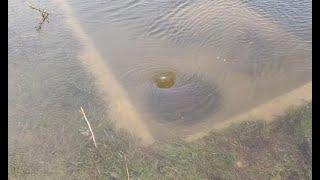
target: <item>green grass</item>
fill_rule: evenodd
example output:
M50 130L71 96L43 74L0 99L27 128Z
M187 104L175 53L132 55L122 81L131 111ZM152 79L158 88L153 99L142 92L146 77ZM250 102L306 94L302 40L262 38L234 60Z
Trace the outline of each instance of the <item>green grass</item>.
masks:
M15 150L9 157L9 179L127 179L126 162L131 179L248 179L311 179L312 143L312 105L309 103L304 106L291 109L277 120L269 124L263 121L253 121L234 124L226 129L212 132L207 136L195 142L190 143L177 139L164 143L156 143L149 147L140 147L138 141L124 132L115 132L110 124L92 124L97 132L96 137L98 145L98 150L93 146L92 141L86 137L75 134L68 143L49 148L44 148L44 144L51 144L56 140L50 138L45 142ZM49 163L40 166L39 161L46 157ZM55 155L48 156L48 150L57 149ZM123 157L127 155L127 162ZM36 154L30 153L36 150ZM65 132L71 135L72 132Z

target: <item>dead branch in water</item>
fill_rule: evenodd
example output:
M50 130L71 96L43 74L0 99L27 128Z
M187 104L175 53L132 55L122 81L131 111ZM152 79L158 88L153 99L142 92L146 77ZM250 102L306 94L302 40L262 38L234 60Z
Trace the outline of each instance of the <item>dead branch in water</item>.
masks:
M81 113L82 113L85 120L88 126L91 133L94 144L97 149L97 143L96 145L95 137L90 124L82 107L80 107L81 111Z
M33 5L29 3L28 2L28 6L32 9L37 11L41 13L40 14L42 18L39 24L38 25L37 27L36 25L36 29L39 30L42 28L42 25L46 20L49 24L49 22L48 18L49 14L46 9L43 8L43 9L36 7Z

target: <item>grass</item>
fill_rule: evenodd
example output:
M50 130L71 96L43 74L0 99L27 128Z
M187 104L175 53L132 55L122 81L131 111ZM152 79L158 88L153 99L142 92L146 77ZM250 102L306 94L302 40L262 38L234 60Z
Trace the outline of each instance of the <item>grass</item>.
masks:
M96 133L98 148L94 146L92 140L75 132L70 141L63 142L57 141L53 135L44 142L40 135L39 143L15 149L9 156L9 179L127 179L129 174L130 179L257 179L312 179L311 172L312 150L312 107L311 102L303 106L291 109L277 120L269 124L263 121L253 121L234 124L226 129L212 132L206 137L191 143L176 139L169 142L158 142L149 147L141 147L136 139L121 131L115 131L110 123L101 124L93 123L92 126ZM54 141L61 145L44 148L48 144L53 144ZM54 149L56 153L52 155L49 151ZM66 131L69 135L74 132ZM49 132L44 132L45 136Z

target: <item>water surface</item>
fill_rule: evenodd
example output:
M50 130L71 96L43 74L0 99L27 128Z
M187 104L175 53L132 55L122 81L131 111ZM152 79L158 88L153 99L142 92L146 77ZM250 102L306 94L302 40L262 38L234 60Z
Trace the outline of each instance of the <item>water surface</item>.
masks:
M229 0L203 1L192 0L182 1L146 1L142 0L122 1L105 1L71 0L65 2L70 6L85 33L92 41L103 60L125 92L128 98L153 136L157 139L167 138L171 136L191 134L239 113L244 112L274 97L279 96L299 86L311 81L312 62L311 47L311 2L307 1L254 1ZM39 33L34 28L38 21L38 14L27 7L22 1L9 0L8 44L9 68L9 127L13 128L8 132L13 134L18 122L42 127L50 122L56 122L57 127L64 123L73 122L81 116L78 112L80 105L93 114L97 122L109 118L109 112L113 105L106 101L108 94L101 94L101 87L96 85L97 77L94 72L100 69L87 69L79 59L79 55L86 54L83 42L73 35L74 30L65 20L65 12L60 9L57 2L36 2L51 10L50 23L46 24ZM155 84L154 77L158 72L175 72L175 83L167 89L160 88ZM100 80L111 75L100 73ZM116 121L118 115L113 113L112 118ZM110 84L109 89L114 88Z

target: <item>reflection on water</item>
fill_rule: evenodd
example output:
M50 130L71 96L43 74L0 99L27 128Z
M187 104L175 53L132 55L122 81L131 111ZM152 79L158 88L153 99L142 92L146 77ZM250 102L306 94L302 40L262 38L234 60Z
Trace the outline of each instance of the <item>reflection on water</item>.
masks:
M145 123L155 137L160 138L167 135L167 131L174 127L175 133L189 131L190 134L195 130L249 109L269 99L289 91L311 80L311 67L312 61L311 50L311 2L306 0L285 2L281 1L271 3L267 0L259 1L224 0L210 1L185 0L181 1L147 1L141 0L119 1L106 1L70 0L69 4L88 36L93 42L105 63L110 68ZM36 24L34 16L18 2L9 2L9 112L15 120L23 117L15 117L18 112L17 105L27 110L39 106L38 112L49 118L57 116L52 112L58 112L69 118L73 112L67 108L76 109L84 104L102 116L107 109L105 103L112 109L112 103L99 100L101 96L108 96L97 93L101 87L96 87L94 73L84 71L77 58L78 42L70 37L69 25L60 21L64 16L62 11L53 12L51 21L40 34L36 33L30 23ZM48 8L59 9L54 3L47 3ZM196 124L200 121L206 123L197 128ZM109 74L100 74L99 80ZM10 12L10 8L23 10ZM23 17L13 12L25 13ZM100 71L92 68L88 71ZM37 96L40 102L34 102ZM112 89L112 84L106 88Z

